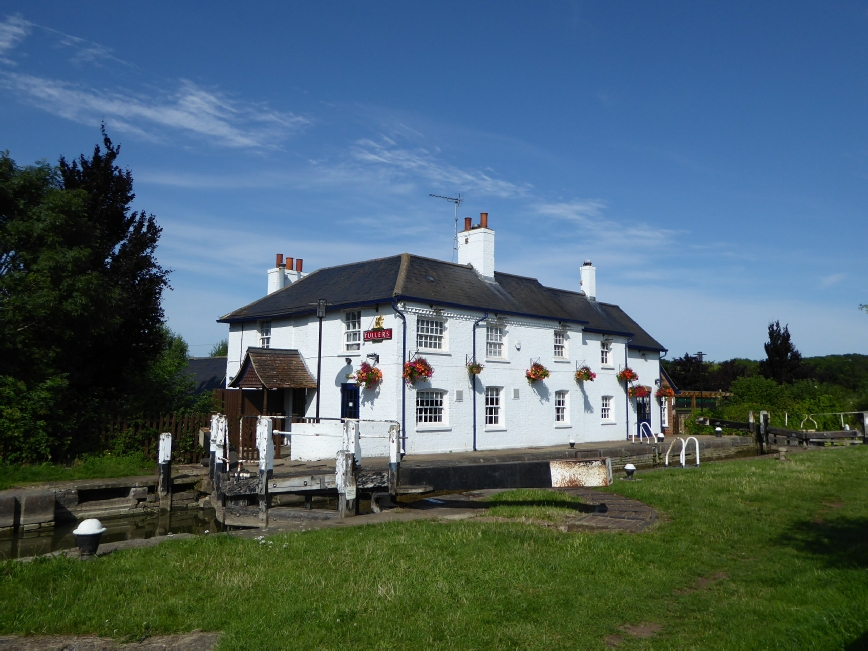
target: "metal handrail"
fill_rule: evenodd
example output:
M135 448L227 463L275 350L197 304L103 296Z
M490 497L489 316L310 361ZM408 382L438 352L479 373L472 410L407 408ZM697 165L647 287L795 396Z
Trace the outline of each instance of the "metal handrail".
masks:
M689 445L690 440L693 440L695 444L696 467L700 467L700 455L698 439L694 436L690 436L692 437L688 437L685 443L682 447L680 457L681 466L682 468L686 467L686 450Z
M643 441L643 437L647 437L649 440L649 444L654 444L658 441L655 435L654 435L649 423L644 421L640 424L639 431L640 445ZM647 434L644 433L647 428Z

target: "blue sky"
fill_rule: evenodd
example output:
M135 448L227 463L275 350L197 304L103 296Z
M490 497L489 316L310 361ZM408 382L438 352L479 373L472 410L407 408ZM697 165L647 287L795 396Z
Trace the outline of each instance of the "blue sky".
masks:
M868 351L868 317L856 307L868 301L865 283L868 182L868 2L556 2L498 2L415 3L90 3L2 2L0 12L0 143L19 164L91 152L103 120L135 180L136 208L154 213L164 230L158 257L174 273L165 304L169 324L202 356L227 330L214 319L265 294L267 270L277 252L304 259L306 270L404 252L451 259L454 207L428 193L465 196L459 217L488 212L497 236L497 269L537 277L546 285L578 290L580 263L590 257L597 268L598 299L619 304L670 350L669 357L702 350L712 359L762 356L768 321L788 323L795 342L805 356Z

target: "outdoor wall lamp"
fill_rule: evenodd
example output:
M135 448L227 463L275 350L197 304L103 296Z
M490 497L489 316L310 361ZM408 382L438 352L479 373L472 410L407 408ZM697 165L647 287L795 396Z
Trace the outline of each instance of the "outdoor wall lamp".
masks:
M376 353L368 353L366 357L369 359L373 360L374 364L379 363L379 355Z
M347 357L345 358L345 362L347 365L351 365L352 363L352 358Z

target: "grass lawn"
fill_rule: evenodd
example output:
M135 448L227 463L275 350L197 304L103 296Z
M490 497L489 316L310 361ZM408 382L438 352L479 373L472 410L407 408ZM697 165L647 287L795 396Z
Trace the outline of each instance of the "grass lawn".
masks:
M610 489L658 508L666 520L651 532L636 535L567 533L528 524L426 521L280 534L260 542L219 535L166 543L153 548L121 552L85 563L64 559L4 563L0 575L0 633L84 633L122 637L199 629L223 631L220 648L395 648L606 648L607 642L623 648L727 649L866 648L868 633L868 445L791 455L792 461L740 460L705 465L701 469L640 472L641 481L619 481ZM660 625L654 637L634 637L620 628L643 624Z
M142 454L121 456L107 455L90 456L80 459L69 465L63 465L47 463L32 465L0 465L0 490L36 483L84 479L109 478L152 474L156 473L156 463Z

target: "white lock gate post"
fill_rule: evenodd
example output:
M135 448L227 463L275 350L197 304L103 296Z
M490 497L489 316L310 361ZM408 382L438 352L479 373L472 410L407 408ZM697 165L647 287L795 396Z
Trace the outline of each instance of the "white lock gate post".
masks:
M172 434L168 432L160 433L158 457L158 492L161 510L171 510L171 490Z

